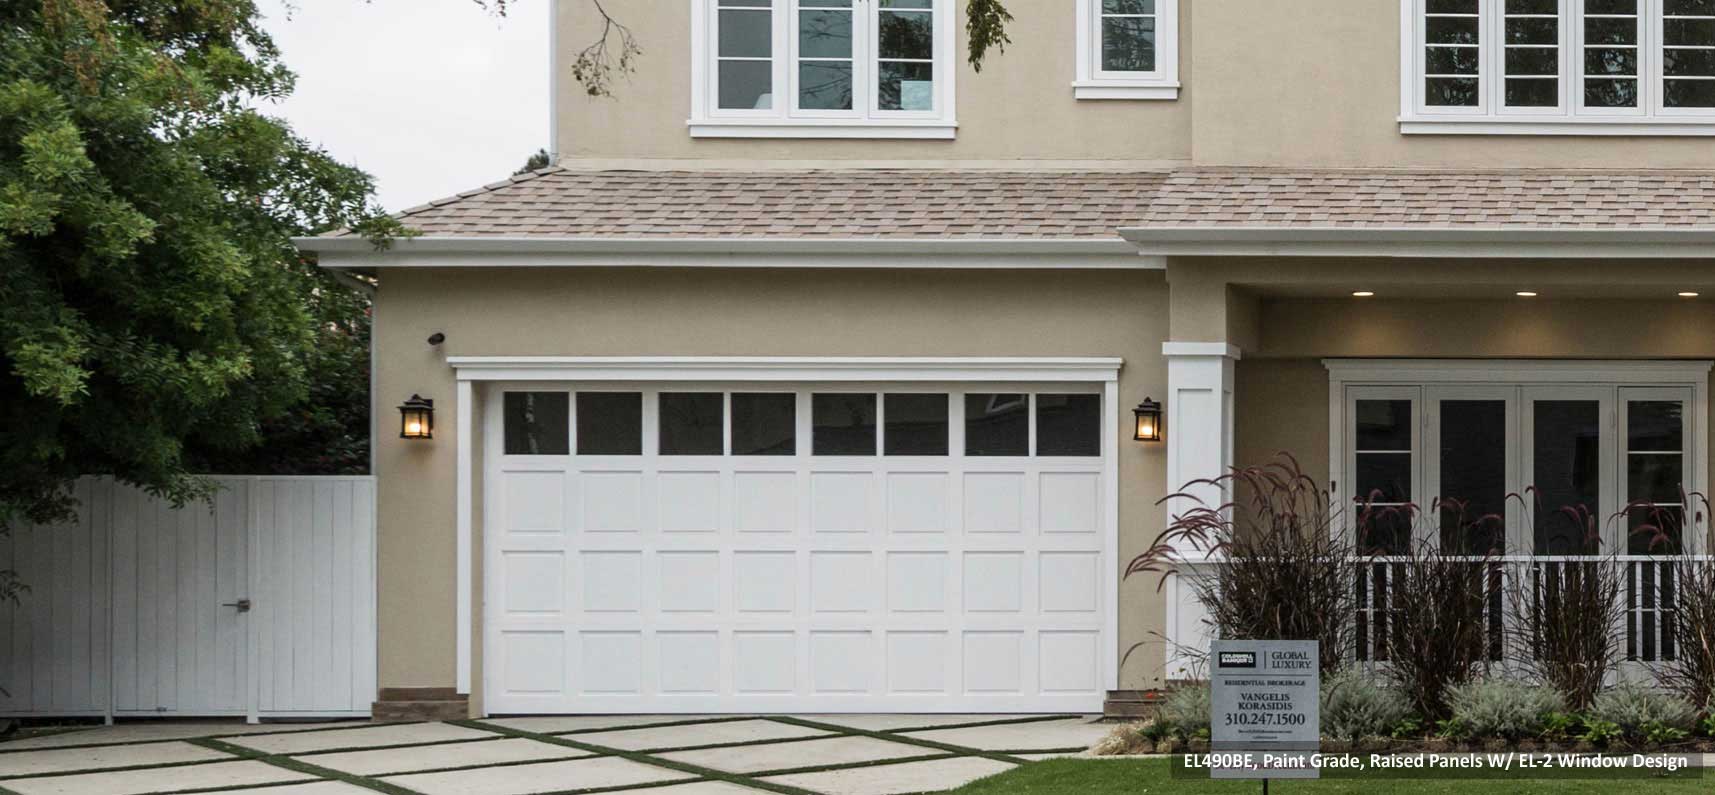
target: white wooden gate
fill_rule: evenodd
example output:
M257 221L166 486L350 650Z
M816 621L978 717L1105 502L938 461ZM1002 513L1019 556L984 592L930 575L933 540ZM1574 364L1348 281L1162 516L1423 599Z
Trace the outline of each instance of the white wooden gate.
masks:
M29 587L17 606L0 606L0 716L244 716L248 718L367 716L375 692L374 487L370 477L221 477L219 493L210 501L180 508L107 479L84 479L74 487L81 507L76 521L65 525L18 528L0 543L0 569L16 569Z

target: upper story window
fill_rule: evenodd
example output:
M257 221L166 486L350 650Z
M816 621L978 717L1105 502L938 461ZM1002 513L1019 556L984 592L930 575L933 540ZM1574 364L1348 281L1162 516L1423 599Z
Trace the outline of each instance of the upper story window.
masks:
M1404 132L1444 133L1627 135L1715 135L1715 0L1402 0L1402 32L1408 44L1402 58L1402 128Z
M1177 17L1179 0L1077 0L1077 71L1074 89L1077 99L1176 99L1178 92Z
M951 138L954 132L951 0L694 0L692 135L700 137L913 138Z

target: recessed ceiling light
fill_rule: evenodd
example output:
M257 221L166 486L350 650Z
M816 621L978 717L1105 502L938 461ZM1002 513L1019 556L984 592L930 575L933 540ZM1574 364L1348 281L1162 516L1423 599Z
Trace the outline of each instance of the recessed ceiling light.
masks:
M1682 291L1678 293L1678 297L1687 298L1692 298L1699 297L1699 293L1692 291Z
M1376 294L1372 291L1363 290L1361 291L1354 291L1351 296L1362 298L1372 297Z
M1515 294L1519 297L1532 298L1538 296L1538 293L1533 291L1519 291Z

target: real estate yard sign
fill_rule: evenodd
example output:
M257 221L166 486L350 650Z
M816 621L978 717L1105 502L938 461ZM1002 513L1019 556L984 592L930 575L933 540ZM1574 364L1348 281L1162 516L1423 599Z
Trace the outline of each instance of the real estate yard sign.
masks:
M1319 658L1317 641L1214 641L1211 660L1211 777L1232 779L1319 778L1311 759L1319 748Z

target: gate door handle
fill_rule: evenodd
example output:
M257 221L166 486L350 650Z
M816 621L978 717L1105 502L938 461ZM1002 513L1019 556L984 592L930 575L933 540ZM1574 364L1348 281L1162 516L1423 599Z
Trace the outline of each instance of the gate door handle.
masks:
M252 607L252 603L250 599L246 598L242 598L237 601L232 603L223 603L222 606L231 607L236 608L237 612L241 613L245 613L250 611Z

